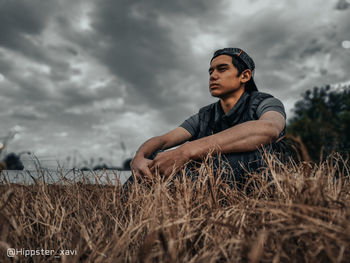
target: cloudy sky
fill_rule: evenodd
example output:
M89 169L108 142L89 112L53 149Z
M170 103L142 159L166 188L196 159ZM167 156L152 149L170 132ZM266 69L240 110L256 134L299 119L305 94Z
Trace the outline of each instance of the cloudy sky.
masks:
M216 49L230 46L243 48L252 56L256 64L255 80L261 91L271 93L283 101L290 117L294 103L306 89L327 84L349 82L350 56L350 0L275 1L269 0L214 1L184 0L173 1L157 0L140 1L130 0L83 0L79 1L59 0L0 0L0 138L4 139L10 132L17 132L8 145L8 152L31 151L44 160L66 160L67 156L83 159L102 157L107 162L119 165L123 159L132 155L140 144L148 138L175 128L202 106L215 101L208 93L208 72L209 60Z

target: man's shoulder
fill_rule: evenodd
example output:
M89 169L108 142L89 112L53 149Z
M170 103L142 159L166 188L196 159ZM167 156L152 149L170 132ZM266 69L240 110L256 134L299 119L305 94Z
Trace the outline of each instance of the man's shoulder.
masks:
M257 91L255 91L250 94L249 107L250 110L256 111L256 110L263 101L265 101L270 98L275 98L270 94L266 93Z
M286 115L284 106L282 102L282 101L275 97L270 94L261 92L254 100L253 104L255 104L256 108L256 114L259 119L261 115L268 111L275 111L280 112L286 119Z
M259 106L261 103L265 105L266 104L283 104L280 99L279 99L272 95L268 93L262 92L256 92L254 91L251 95L250 103L256 104Z
M251 96L251 100L263 100L269 98L273 98L274 96L268 93L258 91L254 91L249 95Z

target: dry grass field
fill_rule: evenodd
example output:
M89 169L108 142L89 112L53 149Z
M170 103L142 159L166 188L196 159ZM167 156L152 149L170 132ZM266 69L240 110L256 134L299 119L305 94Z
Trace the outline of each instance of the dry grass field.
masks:
M244 190L233 189L214 176L210 164L204 164L199 168L197 180L191 180L184 175L173 178L163 179L156 176L153 182L134 183L127 196L120 185L68 181L63 179L55 184L48 184L38 181L32 185L24 185L4 183L0 186L0 262L350 262L350 187L348 162L337 155L333 155L321 164L294 163L282 164L274 157L267 157L268 168L261 173L249 175L249 180ZM7 256L9 247L23 251L12 257ZM32 250L33 256L26 255L24 250ZM46 250L53 251L44 256Z

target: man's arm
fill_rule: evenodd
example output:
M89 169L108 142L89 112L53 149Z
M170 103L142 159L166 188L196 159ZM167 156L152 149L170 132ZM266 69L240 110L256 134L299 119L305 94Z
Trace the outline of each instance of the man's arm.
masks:
M157 156L150 165L152 172L157 167L162 174L169 175L174 167L178 168L190 160L200 159L206 156L208 152L213 151L217 153L246 152L255 150L262 145L265 145L276 140L285 126L285 120L282 114L275 111L268 111L261 116L259 120L245 122L210 136L205 137L185 144L174 150L157 155Z
M210 150L221 153L242 152L252 151L255 150L262 145L265 145L276 140L285 126L285 120L281 113L270 111L263 114L259 120L249 121L235 126L213 135L202 138L185 145L182 147L186 147L191 159L196 159L204 157Z
M183 143L191 139L192 135L185 129L181 127L179 127L161 136L154 137L148 140L140 146L133 159L131 163L131 169L137 176L142 175L148 176L151 179L152 175L149 168L150 163L153 161L149 159L152 155L152 154L158 150L165 150L173 147Z

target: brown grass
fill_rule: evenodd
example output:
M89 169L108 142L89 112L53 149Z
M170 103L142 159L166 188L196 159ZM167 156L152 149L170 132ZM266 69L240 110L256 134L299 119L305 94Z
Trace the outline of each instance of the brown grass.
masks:
M18 260L22 262L174 262L346 262L350 257L350 196L349 165L340 156L334 155L318 165L289 163L283 165L274 157L267 157L268 168L260 174L249 175L249 194L229 187L218 178L214 177L210 165L202 165L198 171L198 179L193 181L183 175L172 180L156 177L151 185L136 183L132 186L127 198L122 193L121 186L110 183L106 185L63 181L50 185L37 181L35 185L2 184L0 188L0 262L9 262ZM6 250L10 247L20 249L76 249L77 256L40 256L26 257L19 255L13 259L6 257Z

